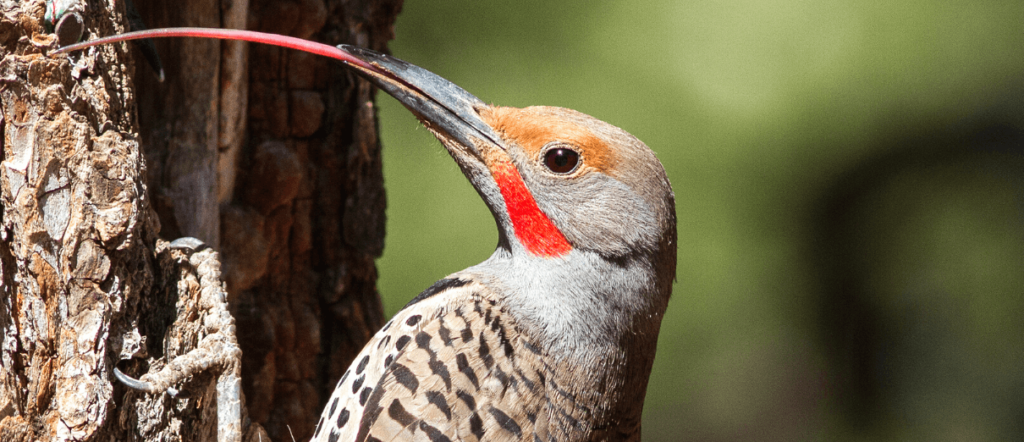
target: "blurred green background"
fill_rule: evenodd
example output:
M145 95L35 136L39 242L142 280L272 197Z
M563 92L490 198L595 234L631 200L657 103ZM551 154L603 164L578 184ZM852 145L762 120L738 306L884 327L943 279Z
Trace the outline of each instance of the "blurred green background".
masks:
M938 1L870 2L787 0L610 2L524 0L509 2L407 0L397 24L392 53L450 79L486 101L509 106L552 105L577 109L619 126L646 142L664 163L676 193L679 230L678 282L663 327L645 410L645 441L864 440L1022 440L1024 433L1024 176L1020 131L1024 123L1024 1ZM389 228L379 284L389 316L437 279L487 258L496 244L495 226L486 208L438 143L395 100L379 95Z

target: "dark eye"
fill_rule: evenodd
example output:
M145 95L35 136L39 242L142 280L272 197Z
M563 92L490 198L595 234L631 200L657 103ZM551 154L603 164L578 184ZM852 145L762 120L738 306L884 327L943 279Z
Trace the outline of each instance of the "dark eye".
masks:
M544 156L544 163L547 168L553 172L563 174L571 172L576 168L579 162L579 154L575 151L568 148L558 147L547 151Z

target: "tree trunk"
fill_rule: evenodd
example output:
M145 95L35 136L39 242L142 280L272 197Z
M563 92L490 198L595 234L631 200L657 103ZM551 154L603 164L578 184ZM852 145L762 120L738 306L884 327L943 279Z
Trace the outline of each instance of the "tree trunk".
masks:
M372 88L337 64L321 58L272 47L190 39L155 41L168 78L162 84L129 44L110 45L70 55L47 56L54 38L43 19L45 2L2 0L0 83L3 149L0 155L0 297L0 440L210 440L223 437L224 380L236 371L229 348L241 347L241 382L244 393L242 440L289 440L307 440L335 382L372 332L383 324L374 263L383 246L384 199ZM149 27L194 26L244 28L385 50L401 0L232 0L186 0L137 3ZM125 2L87 2L83 11L87 39L127 31ZM161 383L159 373L177 370L210 353L220 361L194 376ZM115 365L129 375L180 393L144 393L127 388L112 378ZM213 251L173 251L160 239L190 236L203 240ZM221 257L227 304L218 302L222 287L215 250Z

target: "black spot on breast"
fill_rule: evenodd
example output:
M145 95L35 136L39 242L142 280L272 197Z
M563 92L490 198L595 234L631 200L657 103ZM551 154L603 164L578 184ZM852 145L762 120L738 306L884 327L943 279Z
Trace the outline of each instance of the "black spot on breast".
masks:
M408 367L397 363L393 365L392 372L397 382L398 382L407 388L410 392L415 393L418 387L418 381L415 376Z
M446 278L436 282L427 289L419 294L408 303L405 308L424 300L444 291L463 286L469 283L470 281L457 278Z
M524 344L522 345L526 348L531 352L537 355L542 355L540 348L523 339L524 340L519 340Z
M545 442L540 439L540 437L535 433L533 434L534 438L534 442Z
M432 358L428 365L431 370L433 374L439 376L445 384L447 391L451 391L451 380L450 375L447 369L447 366L435 358Z
M461 330L461 337L463 341L463 342L467 343L473 340L473 336L472 332L468 326L467 327Z
M495 378L498 379L501 384L504 388L507 388L510 380L508 375L502 370L500 366L497 366L493 371Z
M478 352L480 357L484 362L487 369L490 369L493 365L494 361L492 356L490 354L490 350L484 338L483 332L481 332L479 338L480 343Z
M372 390L370 387L365 387L360 394L359 400L361 406L365 406L366 402L369 397Z
M340 379L335 389L340 388L347 378L349 376L350 372L351 371L347 370Z
M456 392L456 396L465 403L470 410L476 410L476 405L474 397L465 391L463 390L459 390Z
M502 342L503 349L506 356L506 357L510 357L514 356L514 349L510 342L506 339L503 339Z
M507 389L509 386L513 388L513 390L519 393L519 384L517 380L514 376L509 375L505 375L507 376L508 384L506 387Z
M477 412L473 412L469 419L471 432L479 440L483 440L484 430L482 420Z
M445 326L443 322L439 326L438 332L440 338L444 345L450 347L452 346L451 333L449 329Z
M531 412L527 412L527 416L528 420L532 423L535 423L536 421L537 416L536 413Z
M420 321L421 317L421 315L412 315L414 316L410 316L406 321L407 326L414 326Z
M415 338L418 348L425 349L433 355L434 353L430 348L430 341L432 337L428 333L420 331Z
M522 432L521 428L516 421L497 408L491 407L489 411L495 419L495 420L502 428L511 433L518 439L522 436Z
M354 394L359 391L359 390L363 383L365 379L365 376L360 376L360 377L356 379L353 383L352 388L352 393Z
M401 426L405 427L412 423L416 418L407 412L398 399L394 399L391 403L388 409L388 414L391 418L400 423Z
M456 357L457 366L460 372L462 372L470 381L476 389L479 389L479 385L477 377L475 373L469 365L467 357L463 353L459 353Z
M340 434L339 432L335 430L330 433L328 437L328 442L336 442L339 438Z
M335 397L332 401L328 415L333 416L337 406L339 398Z
M383 407L379 406L384 390L385 389L381 388L374 391L368 403L369 403L359 420L359 429L354 440L370 442L372 440L379 440L369 435L369 430L376 422L383 411Z
M514 349L510 341L507 337L504 327L499 326L497 332L499 340L507 357L512 357L514 354Z
M366 442L384 442L379 439L375 437L371 436L369 436L368 438L367 436Z
M343 428L348 421L350 417L350 412L345 407L339 414L336 423L336 427L339 429Z
M520 371L517 368L516 371L519 376L519 380L525 385L528 390L534 390L536 387L536 383L529 379Z
M429 403L435 406L445 415L448 420L452 420L451 411L448 403L444 396L440 392L434 391L427 391L426 394Z
M383 327L380 331L385 332L389 329L393 322L393 320L389 320Z
M427 436L431 442L451 442L451 440L437 429L431 426L425 422L421 421L419 427Z
M366 367L369 361L369 355L365 355L360 361L356 369L356 374L362 374Z
M552 385L557 392L566 399L575 404L577 400L576 396L572 393L565 390L557 386L552 381Z
M388 355L385 360L384 365L385 370L387 368L393 363L394 359L394 355Z
M563 417L562 421L567 424L574 429L580 428L580 424L579 421L570 415L563 409L558 410Z
M402 335L396 342L396 349L400 351L406 346L411 339L408 335Z
M380 340L377 347L379 349L387 345L390 341L391 337L390 335L386 335L383 339Z

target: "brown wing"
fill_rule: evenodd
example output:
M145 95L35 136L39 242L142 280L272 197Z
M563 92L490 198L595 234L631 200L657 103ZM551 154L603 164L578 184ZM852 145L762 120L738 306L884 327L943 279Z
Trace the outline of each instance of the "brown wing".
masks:
M451 296L439 314L422 322L411 343L387 368L369 397L358 428L357 441L432 441L549 441L548 433L543 361L538 350L527 342L501 304L487 293L483 286L475 284L461 289L460 296Z

